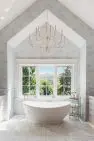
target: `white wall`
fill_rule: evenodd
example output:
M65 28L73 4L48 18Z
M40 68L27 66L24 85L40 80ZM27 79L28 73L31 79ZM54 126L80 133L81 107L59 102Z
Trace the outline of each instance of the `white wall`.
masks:
M80 51L80 89L81 103L81 113L82 119L86 119L85 118L86 110L85 112L86 106L86 101L87 103L86 99L87 101L86 94L86 49L84 46ZM84 112L85 114L83 114Z
M32 48L29 43L28 40L28 39L26 40L18 46L15 50L16 59L17 58L49 58L47 57L52 58L79 58L80 54L80 49L75 45L67 39L66 39L64 47L61 49L52 49L48 52L44 52L37 47L36 48Z
M8 98L8 103L7 104L8 108L6 109L8 109L7 113L8 111L8 115L7 119L8 119L13 116L14 110L14 103L15 89L15 80L14 82L15 78L15 77L14 73L15 74L16 60L14 50L8 46L7 47L7 58L8 64L7 68L8 80L8 95L7 100Z

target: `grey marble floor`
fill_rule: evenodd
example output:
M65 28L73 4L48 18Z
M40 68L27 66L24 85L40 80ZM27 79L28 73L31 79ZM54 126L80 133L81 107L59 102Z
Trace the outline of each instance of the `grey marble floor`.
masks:
M0 141L94 141L94 129L90 127L87 123L84 123L79 121L73 120L69 120L67 116L62 124L54 125L40 125L42 126L36 125L32 125L22 116L16 116L9 121L4 122L0 123Z

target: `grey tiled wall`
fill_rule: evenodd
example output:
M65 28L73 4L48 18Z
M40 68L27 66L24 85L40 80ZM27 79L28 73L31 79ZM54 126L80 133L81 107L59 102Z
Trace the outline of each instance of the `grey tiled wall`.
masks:
M62 20L70 27L80 35L87 40L87 45L86 56L87 54L86 61L87 61L86 68L86 78L87 92L87 96L92 94L93 96L94 94L94 81L93 77L94 73L94 63L93 65L94 59L94 31L87 25L83 22L76 16L60 3L56 0L39 0L35 2L35 3L12 22L3 29L0 32L0 69L0 88L6 88L7 90L7 41L13 36L17 33L27 25L35 18L40 14L44 11L43 10L47 9L47 8L52 11L52 13L56 15L56 16ZM87 107L88 109L88 105L87 103ZM88 115L88 110L87 113Z

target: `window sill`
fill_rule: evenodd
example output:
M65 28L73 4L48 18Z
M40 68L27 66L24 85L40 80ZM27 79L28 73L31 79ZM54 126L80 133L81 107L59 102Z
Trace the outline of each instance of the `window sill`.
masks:
M65 101L70 99L70 96L58 96L54 97L50 96L41 96L37 97L33 96L25 96L27 97L21 96L16 97L16 99L20 101L26 100L31 101L29 100L34 101L39 101L37 100L42 101L49 101L47 100L56 101L60 101L64 100Z

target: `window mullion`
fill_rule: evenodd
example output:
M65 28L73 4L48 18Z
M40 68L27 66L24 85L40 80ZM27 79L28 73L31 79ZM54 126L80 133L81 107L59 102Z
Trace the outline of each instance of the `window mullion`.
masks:
M20 85L19 90L21 91L18 91L22 93L20 94L22 97L23 93L23 80L22 82L23 78L22 72L22 68L23 67L19 66L19 75L18 73L19 77L18 75L19 79L19 87Z
M65 95L65 90L66 84L63 83L62 88L63 86L63 90L62 94ZM63 77L64 83L65 81L65 73Z
M75 83L74 85L75 80L74 82L75 78L74 67L74 64L71 70L71 94L73 92L75 88Z
M40 95L40 85L39 72L39 67L37 65L36 70L36 97L38 98Z
M30 66L29 68L29 96L30 94Z
M55 66L54 79L54 89L53 94L56 98L57 96L57 67Z

